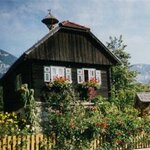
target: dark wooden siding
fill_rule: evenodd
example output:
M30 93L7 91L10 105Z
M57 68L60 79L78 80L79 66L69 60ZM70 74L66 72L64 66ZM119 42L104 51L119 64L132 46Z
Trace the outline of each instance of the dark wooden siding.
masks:
M44 42L32 50L28 56L28 59L46 60L53 61L63 61L68 62L83 63L94 64L107 65L111 65L113 64L113 60L112 59L106 52L103 47L99 44L86 32L79 32L63 30L60 30Z
M41 94L42 88L43 88L45 84L44 83L44 75L43 66L44 65L40 64L33 63L32 66L32 74L33 72L32 77L32 86L35 91L35 95L36 101L40 101Z
M18 100L17 95L17 90L16 85L17 87L17 83L16 79L17 75L21 75L22 84L27 83L29 86L29 88L32 88L31 81L31 66L30 62L24 62L24 63L20 65L12 72L11 72L9 76L7 76L3 82L3 91L4 107L5 111L12 111L16 110L21 107L21 102Z
M101 70L102 82L102 84L100 90L98 92L99 95L106 97L108 97L109 86L108 75L108 65L106 68L104 67L95 66L95 67L92 65L93 66L88 65L86 66L82 64L74 64L68 63L62 62L64 63L56 62L49 62L37 61L32 63L32 74L33 72L32 79L32 87L35 91L35 96L37 101L40 101L41 97L41 93L42 89L44 86L45 85L44 80L44 66L61 66L68 67L72 68L72 76L73 84L76 84L77 82L77 68L96 68L96 69Z
M78 83L77 82L77 68L95 68L101 70L102 74L102 82L101 89L97 93L103 96L108 97L109 86L108 77L108 71L109 66L106 67L102 66L86 65L82 64L70 63L62 62L64 63L58 62L52 62L46 61L48 62L42 61L34 61L32 62L23 62L25 63L17 67L17 69L12 72L5 80L5 81L3 85L4 95L3 94L4 99L4 103L5 111L12 111L16 110L21 107L21 102L17 99L16 94L16 76L19 74L21 74L22 79L22 83L27 83L29 86L29 88L33 88L35 91L35 95L36 101L40 101L41 99L41 95L42 87L45 85L44 80L44 74L43 67L48 65L51 66L51 65L56 66L63 66L72 68L72 79L74 84Z
M105 70L101 70L101 76L102 82L100 90L98 92L99 95L106 97L108 97L109 88L108 87L108 82L107 71Z

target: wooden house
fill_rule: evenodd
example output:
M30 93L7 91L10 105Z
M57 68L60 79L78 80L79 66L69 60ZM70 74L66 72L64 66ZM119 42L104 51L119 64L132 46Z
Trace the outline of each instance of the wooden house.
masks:
M140 111L141 115L140 113L141 116L150 115L150 92L138 92L136 95L135 104L135 108L136 108Z
M23 54L12 66L8 71L2 78L1 80L3 87L3 91L4 107L6 111L10 111L15 110L19 108L19 103L16 97L15 92L17 91L21 84L26 83L28 84L29 88L33 88L35 91L35 99L40 102L41 90L45 83L53 80L55 76L66 76L73 84L81 83L94 77L100 81L101 87L99 93L103 96L107 97L110 95L111 83L111 66L115 65L120 62L117 57L113 55L95 35L91 32L89 28L72 22L67 21L63 21L55 26L56 27L51 26L49 33L25 52Z

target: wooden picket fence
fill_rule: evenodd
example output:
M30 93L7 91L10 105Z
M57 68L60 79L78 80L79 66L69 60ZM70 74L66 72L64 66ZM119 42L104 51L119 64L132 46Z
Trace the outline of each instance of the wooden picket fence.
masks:
M113 149L116 150L133 150L145 148L150 148L150 135L142 134L143 133L136 135L134 135L136 136L132 135L132 139L130 143L131 144L125 144L122 146L117 146ZM102 149L100 147L106 142L105 137L100 137L96 139L94 139L91 143L90 150L98 150ZM130 136L129 138L131 138Z
M39 150L43 149L46 150L44 149L50 150L53 146L54 144L55 146L55 139L42 134L38 134L34 135L20 136L9 136L1 137L0 140L0 150Z
M18 136L10 136L0 137L0 150L48 150L52 149L52 147L56 144L55 139L56 138L49 137L45 135L41 134L36 134L36 135ZM132 144L132 149L145 148L150 148L150 140L149 138L150 136L141 135L134 137L134 138L131 144ZM96 150L102 146L105 142L105 138L104 137L100 137L96 139L92 141L91 140L90 149L88 150ZM114 149L117 150L123 150L127 148L127 150L129 145L125 145L126 148L122 148L122 147Z

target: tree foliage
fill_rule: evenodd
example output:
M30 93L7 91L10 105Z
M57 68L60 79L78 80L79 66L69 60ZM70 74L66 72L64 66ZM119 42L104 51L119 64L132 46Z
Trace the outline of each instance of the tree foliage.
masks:
M4 106L3 99L3 89L0 85L0 111L3 111L3 104Z
M129 59L131 58L129 54L125 51L125 48L128 46L124 44L122 37L122 35L121 34L119 38L114 37L110 37L110 42L107 42L107 47L120 59L121 63L121 65L114 66L112 69L112 83L113 81L112 95L114 102L117 103L120 108L124 108L127 105L132 105L134 100L135 92L136 94L136 89L135 78L137 74L135 71L131 71L129 68L130 66Z

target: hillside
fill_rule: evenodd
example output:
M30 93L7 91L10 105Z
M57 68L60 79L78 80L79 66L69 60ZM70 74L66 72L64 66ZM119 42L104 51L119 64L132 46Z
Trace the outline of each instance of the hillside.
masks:
M0 76L1 78L3 74L6 73L10 66L15 62L17 58L11 54L1 49L0 50Z
M138 82L143 83L145 84L150 82L150 65L148 64L135 64L131 66L131 70L137 71L139 73L136 79Z

